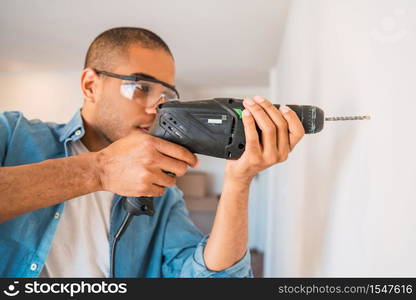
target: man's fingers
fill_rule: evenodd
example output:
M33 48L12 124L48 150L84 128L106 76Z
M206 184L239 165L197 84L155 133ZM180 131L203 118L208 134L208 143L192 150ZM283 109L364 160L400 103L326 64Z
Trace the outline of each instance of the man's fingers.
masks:
M304 128L300 120L295 112L285 105L284 105L280 107L283 116L286 120L288 125L289 134L290 148L292 150L303 136L304 136L305 132Z
M264 109L277 128L277 146L279 152L290 152L289 145L289 137L288 126L287 122L280 111L269 101L267 101L264 97L260 96L253 97L259 105Z
M165 192L165 187L157 185L158 184L152 184L152 186L151 187L147 189L147 193L145 194L141 194L141 196L150 197L155 197L162 196Z
M168 174L162 171L163 170L159 170L153 173L155 174L153 184L155 184L162 187L170 187L176 184L176 177Z
M245 147L245 151L254 152L260 152L260 144L258 134L256 128L255 121L249 110L245 109L243 112L243 116L242 118L244 127L246 144Z
M182 176L187 172L188 168L188 164L184 162L165 155L160 153L154 160L152 163L152 165L161 169L167 172L173 173L174 175L178 177Z
M265 156L268 157L274 157L276 152L277 147L276 140L277 133L277 129L274 123L270 119L268 115L261 106L254 102L253 99L248 98L244 100L243 104L247 110L248 109L253 116L257 125L258 125L261 130L262 134L262 144Z
M184 147L164 140L159 138L154 137L154 138L156 142L156 149L161 153L165 155L182 161L193 167L196 167L198 161L197 156Z

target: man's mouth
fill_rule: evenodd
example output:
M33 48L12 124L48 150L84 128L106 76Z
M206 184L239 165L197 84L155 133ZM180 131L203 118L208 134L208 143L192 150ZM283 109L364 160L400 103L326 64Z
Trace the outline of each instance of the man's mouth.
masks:
M149 132L150 127L137 127L137 128L146 133L150 133Z

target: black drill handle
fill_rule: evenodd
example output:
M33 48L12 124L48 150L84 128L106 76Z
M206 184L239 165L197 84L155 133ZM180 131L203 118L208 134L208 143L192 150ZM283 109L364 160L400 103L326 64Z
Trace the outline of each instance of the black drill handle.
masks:
M137 216L138 215L145 214L150 216L154 216L154 212L153 197L125 197L123 200L123 206L124 208L129 214Z
M138 215L145 214L153 217L154 213L153 197L147 197L143 196L141 197L125 197L125 199L123 199L123 206L124 208L129 214L137 216ZM172 172L162 170L167 174L172 176L176 176L177 175Z

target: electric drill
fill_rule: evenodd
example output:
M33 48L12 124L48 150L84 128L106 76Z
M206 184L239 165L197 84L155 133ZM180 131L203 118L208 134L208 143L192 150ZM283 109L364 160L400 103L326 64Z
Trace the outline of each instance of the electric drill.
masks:
M215 98L216 99L179 102L181 101L171 101L159 105L156 118L149 132L152 135L183 146L194 153L228 159L238 159L245 150L245 137L242 119L242 112L244 108L242 99L226 98ZM332 117L324 117L324 111L316 106L302 105L287 105L296 113L302 123L306 134L318 133L323 129L324 121L355 120L369 120L370 116ZM144 214L153 215L153 197L143 197L135 198L127 198L123 205L126 211L134 215ZM281 107L276 103L275 107ZM259 134L261 129L257 128Z
M217 99L184 102L174 101L169 102L159 105L156 119L150 129L150 134L169 141L183 146L193 153L203 154L209 156L234 160L239 158L245 150L245 137L242 119L242 112L244 108L242 99L222 98L215 98ZM286 105L296 112L304 127L307 134L316 133L322 130L324 121L324 113L319 107L312 106ZM261 130L257 127L259 134ZM275 107L279 108L278 103Z

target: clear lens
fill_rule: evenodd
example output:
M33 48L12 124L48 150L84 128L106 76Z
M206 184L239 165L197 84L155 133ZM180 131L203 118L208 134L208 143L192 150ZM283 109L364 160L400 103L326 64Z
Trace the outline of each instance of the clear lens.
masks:
M147 107L153 106L154 105L163 99L165 101L169 101L177 99L176 92L158 83L147 81L140 80L142 81L123 81L120 87L120 91L123 96Z

